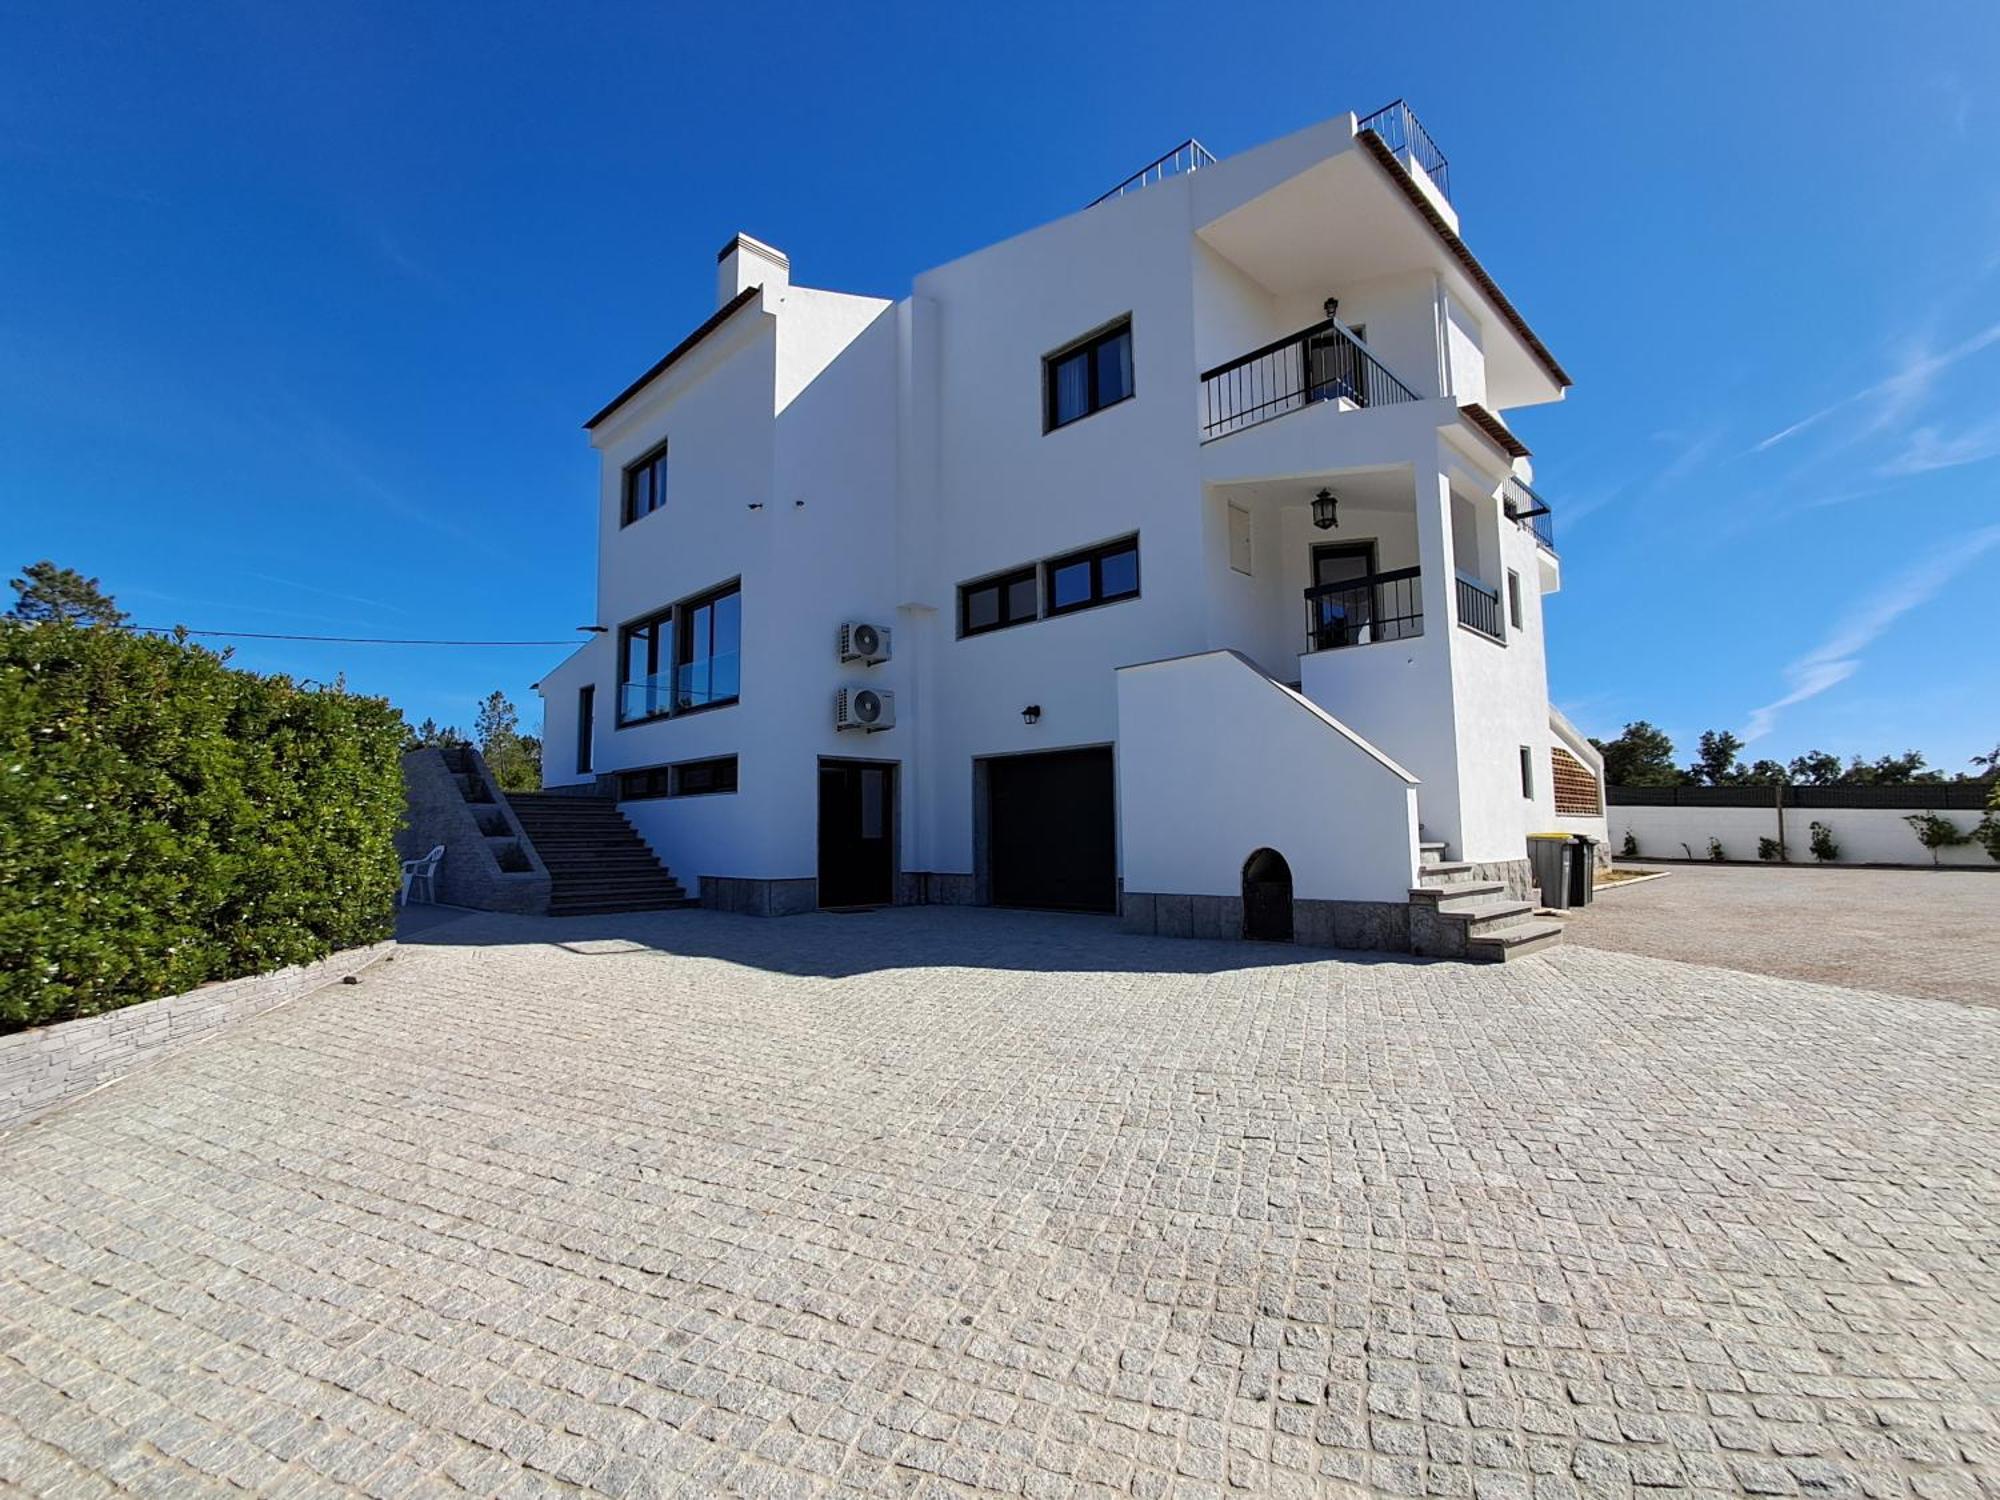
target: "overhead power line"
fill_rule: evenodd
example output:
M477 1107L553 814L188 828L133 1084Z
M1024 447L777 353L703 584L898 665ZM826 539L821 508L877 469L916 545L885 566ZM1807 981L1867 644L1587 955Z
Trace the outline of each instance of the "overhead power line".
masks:
M573 639L551 640L473 640L410 638L383 638L213 630L182 627L163 627L126 625L121 628L139 632L263 640L382 645L455 647L547 647L579 644Z

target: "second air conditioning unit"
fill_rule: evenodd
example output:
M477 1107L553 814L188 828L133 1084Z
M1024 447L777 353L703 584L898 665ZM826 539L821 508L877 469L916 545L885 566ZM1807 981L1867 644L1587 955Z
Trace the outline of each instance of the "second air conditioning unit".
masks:
M838 649L839 660L842 664L857 662L872 665L891 659L891 629L861 622L850 622L840 626Z
M837 690L835 708L835 729L840 730L862 730L870 733L893 728L895 723L894 692L867 688L843 688Z

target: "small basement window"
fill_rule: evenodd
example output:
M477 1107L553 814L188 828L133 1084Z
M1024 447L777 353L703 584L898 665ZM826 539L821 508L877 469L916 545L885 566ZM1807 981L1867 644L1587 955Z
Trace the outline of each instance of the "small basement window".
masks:
M738 790L737 756L731 755L629 770L619 774L619 800L639 800L732 793Z
M1039 612L1036 569L1031 566L959 586L960 636L969 636L1035 620Z
M1137 596L1139 592L1138 538L1133 536L1045 562L1047 613L1052 616Z

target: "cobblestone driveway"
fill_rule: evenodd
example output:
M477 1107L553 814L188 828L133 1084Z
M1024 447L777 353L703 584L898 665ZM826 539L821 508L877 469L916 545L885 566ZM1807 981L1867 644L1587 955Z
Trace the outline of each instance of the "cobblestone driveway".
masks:
M1565 924L1567 942L1906 995L2000 1006L2000 869L1911 870L1673 864L1667 878L1602 892L1590 906L1570 914Z
M1661 1492L1970 1497L1999 1481L2000 1014L1576 948L1501 969L1385 960L1294 963L1291 950L1129 938L1103 920L928 910L767 922L699 913L561 922L475 917L439 927L388 963L0 1139L0 1484L58 1496L105 1491L429 1494L1059 1495L1396 1494L1557 1497Z

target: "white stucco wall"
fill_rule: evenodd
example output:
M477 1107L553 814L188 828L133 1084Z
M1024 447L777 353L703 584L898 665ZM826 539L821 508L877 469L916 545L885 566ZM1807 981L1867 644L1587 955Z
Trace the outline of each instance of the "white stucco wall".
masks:
M1416 780L1302 696L1271 681L1230 651L1126 667L1117 673L1120 834L1127 891L1240 896L1243 864L1260 846L1277 850L1290 864L1295 898L1404 902L1416 880Z
M1757 860L1759 838L1778 838L1776 808L1717 808L1614 805L1608 809L1608 832L1614 855L1621 854L1627 830L1636 835L1640 859L1657 859L1708 858L1708 839L1719 838L1729 860ZM1826 823L1839 850L1838 863L1931 866L1931 857L1905 819L1921 809L1808 809L1786 807L1784 841L1790 862L1812 863L1810 823ZM1943 865L1998 868L1979 844L1940 849L1939 860ZM1981 819L1978 813L1955 809L1941 814L1968 832Z

